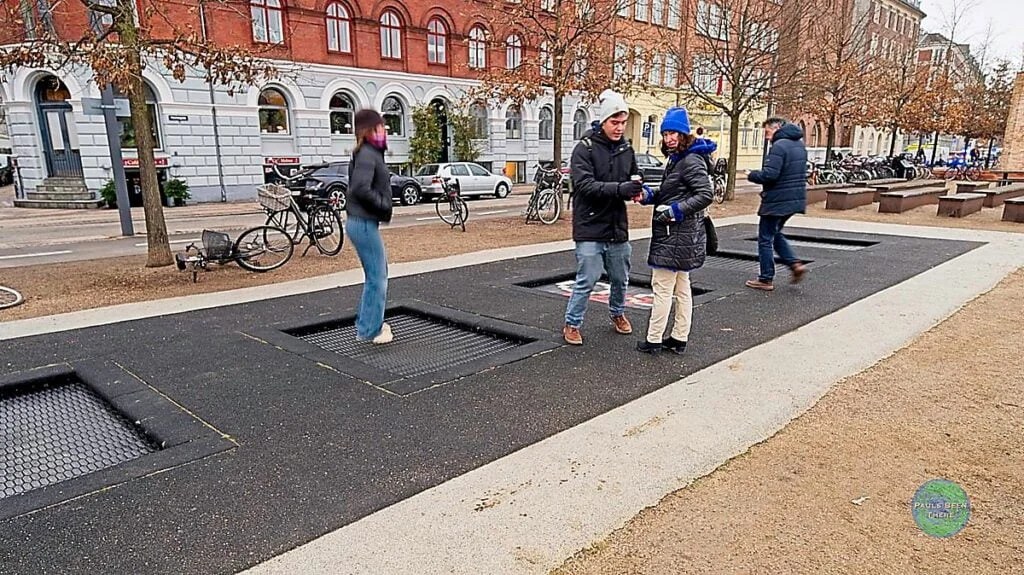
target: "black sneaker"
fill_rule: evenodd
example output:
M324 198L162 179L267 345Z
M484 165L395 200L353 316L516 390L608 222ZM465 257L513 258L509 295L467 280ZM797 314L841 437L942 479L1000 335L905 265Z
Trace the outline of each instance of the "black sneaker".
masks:
M666 350L674 353L680 355L684 354L687 344L687 342L674 339L674 338L669 337L662 342L661 346Z
M636 350L643 353L647 353L653 355L658 353L662 349L662 344L658 343L651 343L643 340L637 342L636 346Z

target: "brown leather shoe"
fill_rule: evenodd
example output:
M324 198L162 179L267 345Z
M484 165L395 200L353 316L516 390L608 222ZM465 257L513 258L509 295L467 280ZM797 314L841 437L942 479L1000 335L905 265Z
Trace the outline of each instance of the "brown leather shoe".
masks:
M758 290L765 291L769 292L774 290L774 284L767 282L763 282L759 280L749 280L745 282L746 287Z
M791 268L792 276L791 283L796 284L800 283L806 274L806 270L805 266L801 263L795 263Z
M630 323L626 317L623 314L622 316L611 317L612 322L617 333L624 335L628 335L632 333L632 327Z
M567 325L563 329L563 337L566 342L571 345L576 345L578 346L583 344L583 340L579 328Z

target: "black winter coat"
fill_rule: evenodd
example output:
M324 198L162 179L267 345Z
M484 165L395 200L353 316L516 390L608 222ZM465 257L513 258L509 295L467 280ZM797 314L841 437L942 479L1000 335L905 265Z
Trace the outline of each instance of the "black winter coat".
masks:
M632 175L640 174L630 142L625 139L612 143L600 130L587 132L574 149L571 161L571 174L573 194L573 240L621 243L628 241L628 221L625 203L631 199L630 186L622 186L624 182L629 182Z
M685 217L682 221L671 222L667 224L652 221L652 234L648 262L648 266L676 271L690 271L700 267L705 263L707 239L703 221L707 209L713 201L713 191L709 177L707 156L703 153L707 140L699 140L680 158L670 157L660 189L655 193L652 204L656 206L678 203Z
M354 153L349 166L349 184L346 196L346 210L350 216L390 223L393 209L389 171L384 160L384 152L368 143L364 143Z
M796 124L785 124L773 135L772 146L762 170L751 172L748 177L749 181L763 186L761 205L757 215L780 216L788 216L797 213L804 213L806 209L807 153L804 144L801 140L803 136L802 130Z

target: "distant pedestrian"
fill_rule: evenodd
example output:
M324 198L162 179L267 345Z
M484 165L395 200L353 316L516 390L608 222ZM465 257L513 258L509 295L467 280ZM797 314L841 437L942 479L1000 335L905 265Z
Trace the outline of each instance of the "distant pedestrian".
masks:
M799 127L780 118L771 118L763 124L766 139L772 142L771 149L762 170L749 172L748 180L763 187L758 213L760 217L758 237L758 249L760 272L757 279L746 281L746 287L771 292L774 288L775 263L773 252L777 252L783 263L789 267L792 273L792 283L799 283L806 273L805 265L797 259L783 233L783 228L792 215L806 212L806 172L807 152L802 139L804 134Z
M626 203L643 191L633 148L624 134L630 110L623 97L614 91L606 90L599 99L597 127L586 132L574 149L571 160L571 177L574 196L573 217L573 239L576 243L575 253L577 268L575 284L566 310L563 337L570 345L582 345L583 340L580 332L589 298L596 283L607 273L610 286L609 311L615 331L620 334L632 334L632 327L625 315L625 296L630 269L631 247L629 243Z
M653 305L646 339L637 343L637 351L654 354L663 349L679 354L685 351L691 327L693 305L689 273L703 265L706 257L705 211L713 202L713 192L709 175L711 167L710 155L717 147L715 143L692 135L687 111L680 106L667 110L661 127L662 151L668 160L658 192L647 191L639 200L643 205L655 205L648 262L652 270ZM675 301L674 321L670 337L665 339L664 334Z
M354 118L356 142L349 168L349 181L346 210L348 215L346 227L347 233L357 253L364 272L365 280L356 319L356 339L382 345L393 340L391 328L384 320L388 281L387 255L379 230L380 222L390 222L392 215L392 196L390 188L390 175L384 159L387 143L385 123L381 115L372 109L358 111Z

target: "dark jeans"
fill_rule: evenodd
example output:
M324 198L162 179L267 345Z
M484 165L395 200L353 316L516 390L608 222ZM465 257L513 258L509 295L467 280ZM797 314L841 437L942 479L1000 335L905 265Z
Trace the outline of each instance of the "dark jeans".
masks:
M759 280L766 283L772 283L775 273L775 264L773 252L777 252L780 258L786 265L792 267L795 263L800 263L782 232L786 223L791 216L767 216L760 216L758 238L758 251L760 266Z

